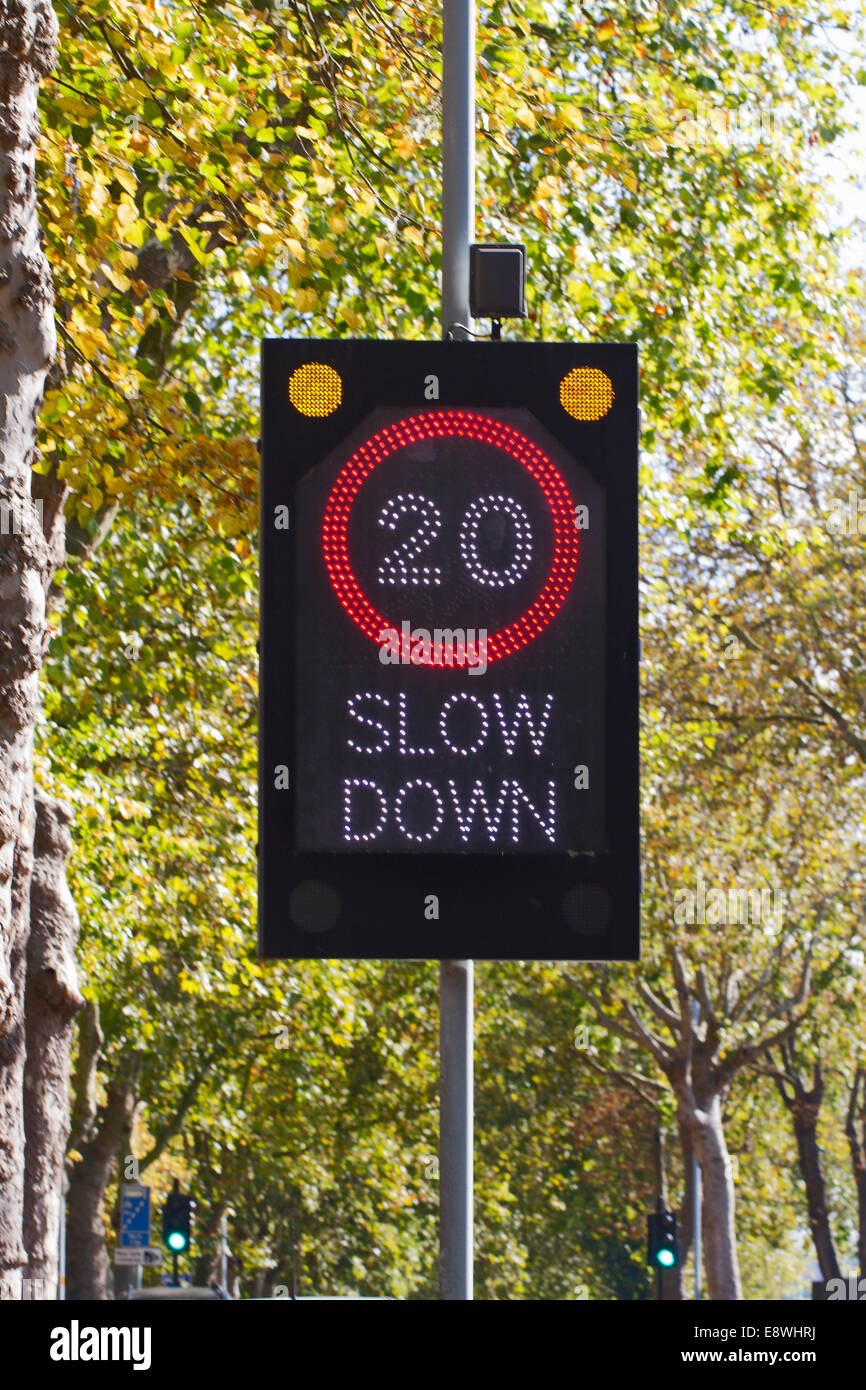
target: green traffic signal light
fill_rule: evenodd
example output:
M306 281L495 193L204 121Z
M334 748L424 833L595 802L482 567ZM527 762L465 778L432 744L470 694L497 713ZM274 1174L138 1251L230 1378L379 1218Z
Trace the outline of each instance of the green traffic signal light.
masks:
M171 1252L176 1255L188 1251L191 1235L191 1212L193 1204L191 1199L188 1195L180 1193L178 1181L175 1180L174 1189L168 1196L163 1208L162 1223L163 1240Z
M660 1201L658 1210L648 1215L647 1221L648 1235L647 1264L659 1270L668 1270L673 1268L680 1262L681 1252L678 1237L676 1215L664 1207Z

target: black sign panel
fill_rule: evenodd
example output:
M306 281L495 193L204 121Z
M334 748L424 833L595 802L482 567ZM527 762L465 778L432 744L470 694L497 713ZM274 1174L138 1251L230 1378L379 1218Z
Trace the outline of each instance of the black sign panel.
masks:
M633 959L639 946L637 531L637 352L633 345L288 341L264 344L261 522L260 954L267 957Z

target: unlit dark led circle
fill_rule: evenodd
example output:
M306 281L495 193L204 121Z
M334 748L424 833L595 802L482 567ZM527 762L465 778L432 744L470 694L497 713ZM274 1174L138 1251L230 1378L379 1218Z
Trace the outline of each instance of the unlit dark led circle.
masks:
M341 901L339 893L330 883L317 880L309 880L299 884L292 890L289 900L289 915L294 924L304 931L310 933L319 933L328 931L337 923L341 909Z
M590 884L579 884L567 891L562 900L562 912L567 925L574 931L582 935L594 935L603 931L608 925L612 916L613 906L610 895L604 888Z

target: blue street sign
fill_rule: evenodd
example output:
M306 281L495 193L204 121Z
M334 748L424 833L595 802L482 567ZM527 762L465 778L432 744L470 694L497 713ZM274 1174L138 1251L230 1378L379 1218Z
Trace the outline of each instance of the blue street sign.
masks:
M150 1243L150 1188L132 1183L123 1185L121 1196L121 1247L132 1248L148 1247Z

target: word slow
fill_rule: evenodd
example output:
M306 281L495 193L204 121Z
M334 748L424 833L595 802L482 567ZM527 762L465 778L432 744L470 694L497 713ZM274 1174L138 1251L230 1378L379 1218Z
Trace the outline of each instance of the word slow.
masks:
M426 728L420 729L420 719L411 717L409 696L405 691L389 697L374 691L363 691L349 696L347 703L347 715L365 731L363 740L351 725L353 735L347 738L347 746L356 753L377 757L390 749L402 757L425 757L448 753L461 757L477 755L495 743L507 758L526 753L540 758L550 725L554 702L553 693L535 697L535 709L529 695L520 692L510 700L495 691L488 700L469 692L454 692L442 700L437 717L427 714Z

